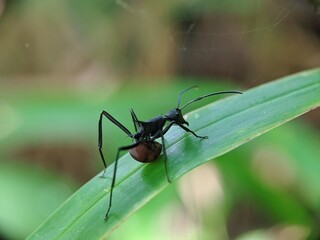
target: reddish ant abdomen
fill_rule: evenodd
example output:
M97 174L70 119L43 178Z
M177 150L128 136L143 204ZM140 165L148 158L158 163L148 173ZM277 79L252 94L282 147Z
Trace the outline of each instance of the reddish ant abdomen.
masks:
M139 145L129 150L130 155L136 160L140 162L146 163L155 161L159 156L161 154L162 148L162 144L159 143L154 141L142 141Z

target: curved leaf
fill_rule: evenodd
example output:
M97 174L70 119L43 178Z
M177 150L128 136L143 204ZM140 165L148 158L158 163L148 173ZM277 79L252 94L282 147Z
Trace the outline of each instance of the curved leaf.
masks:
M169 172L172 179L176 179L200 164L219 156L284 123L320 105L320 69L303 72L248 90L242 95L235 95L213 103L187 114L187 119L190 124L190 128L200 135L208 135L210 139L200 140L185 132L176 126L165 135L168 158ZM105 177L101 177L101 173L86 184L72 196L41 226L31 235L28 239L97 239L105 237L134 212L136 211L168 185L165 174L163 161L162 157L154 163L142 164L132 160L132 158L127 154L119 160L116 185L113 197L113 205L108 220L104 221L109 195L109 188L113 171L113 166L108 168Z

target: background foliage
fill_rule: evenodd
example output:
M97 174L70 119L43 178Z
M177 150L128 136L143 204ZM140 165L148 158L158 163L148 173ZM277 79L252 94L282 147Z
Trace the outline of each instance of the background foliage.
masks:
M311 2L297 0L287 1L246 0L236 4L232 1L162 1L158 3L119 1L67 1L0 0L0 192L0 235L2 239L24 239L80 186L101 170L102 166L97 151L97 122L100 111L104 108L127 126L132 126L128 110L133 107L142 120L167 111L175 105L177 92L193 84L199 85L199 91L189 94L190 98L204 93L225 89L246 89L288 74L319 66L319 18ZM215 238L246 239L253 237L260 239L289 239L305 239L310 233L310 229L319 222L319 124L320 116L319 111L314 111L302 118L275 130L242 147L195 170L168 188L111 235L111 239L185 239L211 239ZM119 130L109 125L106 129L105 151L109 162L113 161L115 150L128 141ZM307 211L311 217L306 219L303 215Z

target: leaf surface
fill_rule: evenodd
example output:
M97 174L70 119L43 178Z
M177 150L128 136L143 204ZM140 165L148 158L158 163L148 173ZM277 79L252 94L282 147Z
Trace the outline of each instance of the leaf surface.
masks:
M229 96L225 98L191 112L186 115L189 127L199 135L208 135L208 139L200 140L188 133L177 127L173 127L165 136L168 159L168 168L171 179L176 179L201 164L219 156L284 123L304 113L316 108L320 105L320 69L315 69L286 77L244 92L244 94ZM99 174L83 186L72 196L42 225L31 235L28 239L98 239L105 238L118 226L168 185L165 174L162 156L155 163L143 164L134 161L127 153L119 160L116 184L113 196L113 203L108 220L104 222L104 217L106 213L113 170L113 166L109 166L104 178Z

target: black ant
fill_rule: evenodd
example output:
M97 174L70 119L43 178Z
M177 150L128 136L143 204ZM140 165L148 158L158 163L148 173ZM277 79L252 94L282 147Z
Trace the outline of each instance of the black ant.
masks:
M164 136L173 125L177 125L187 132L189 132L198 138L203 139L209 138L206 136L199 136L187 127L185 125L189 126L189 123L184 118L181 111L190 104L200 100L214 95L223 94L243 94L239 91L223 91L211 93L194 99L190 101L180 108L180 102L182 94L183 94L191 89L196 88L196 86L192 86L180 92L178 96L178 102L177 107L172 109L166 114L164 116L160 115L145 121L139 121L132 108L130 111L135 130L136 132L133 134L124 126L107 112L103 110L100 115L98 127L98 148L104 167L104 174L107 167L102 150L102 117L104 116L118 127L136 142L129 145L121 147L117 150L116 159L115 159L113 176L110 191L109 206L105 218L106 220L111 208L113 190L115 183L118 160L120 151L129 150L130 155L137 161L145 163L152 162L158 158L163 148L163 152L166 176L169 183L171 183L171 180L168 174L167 157L164 141ZM161 138L161 144L154 140Z

